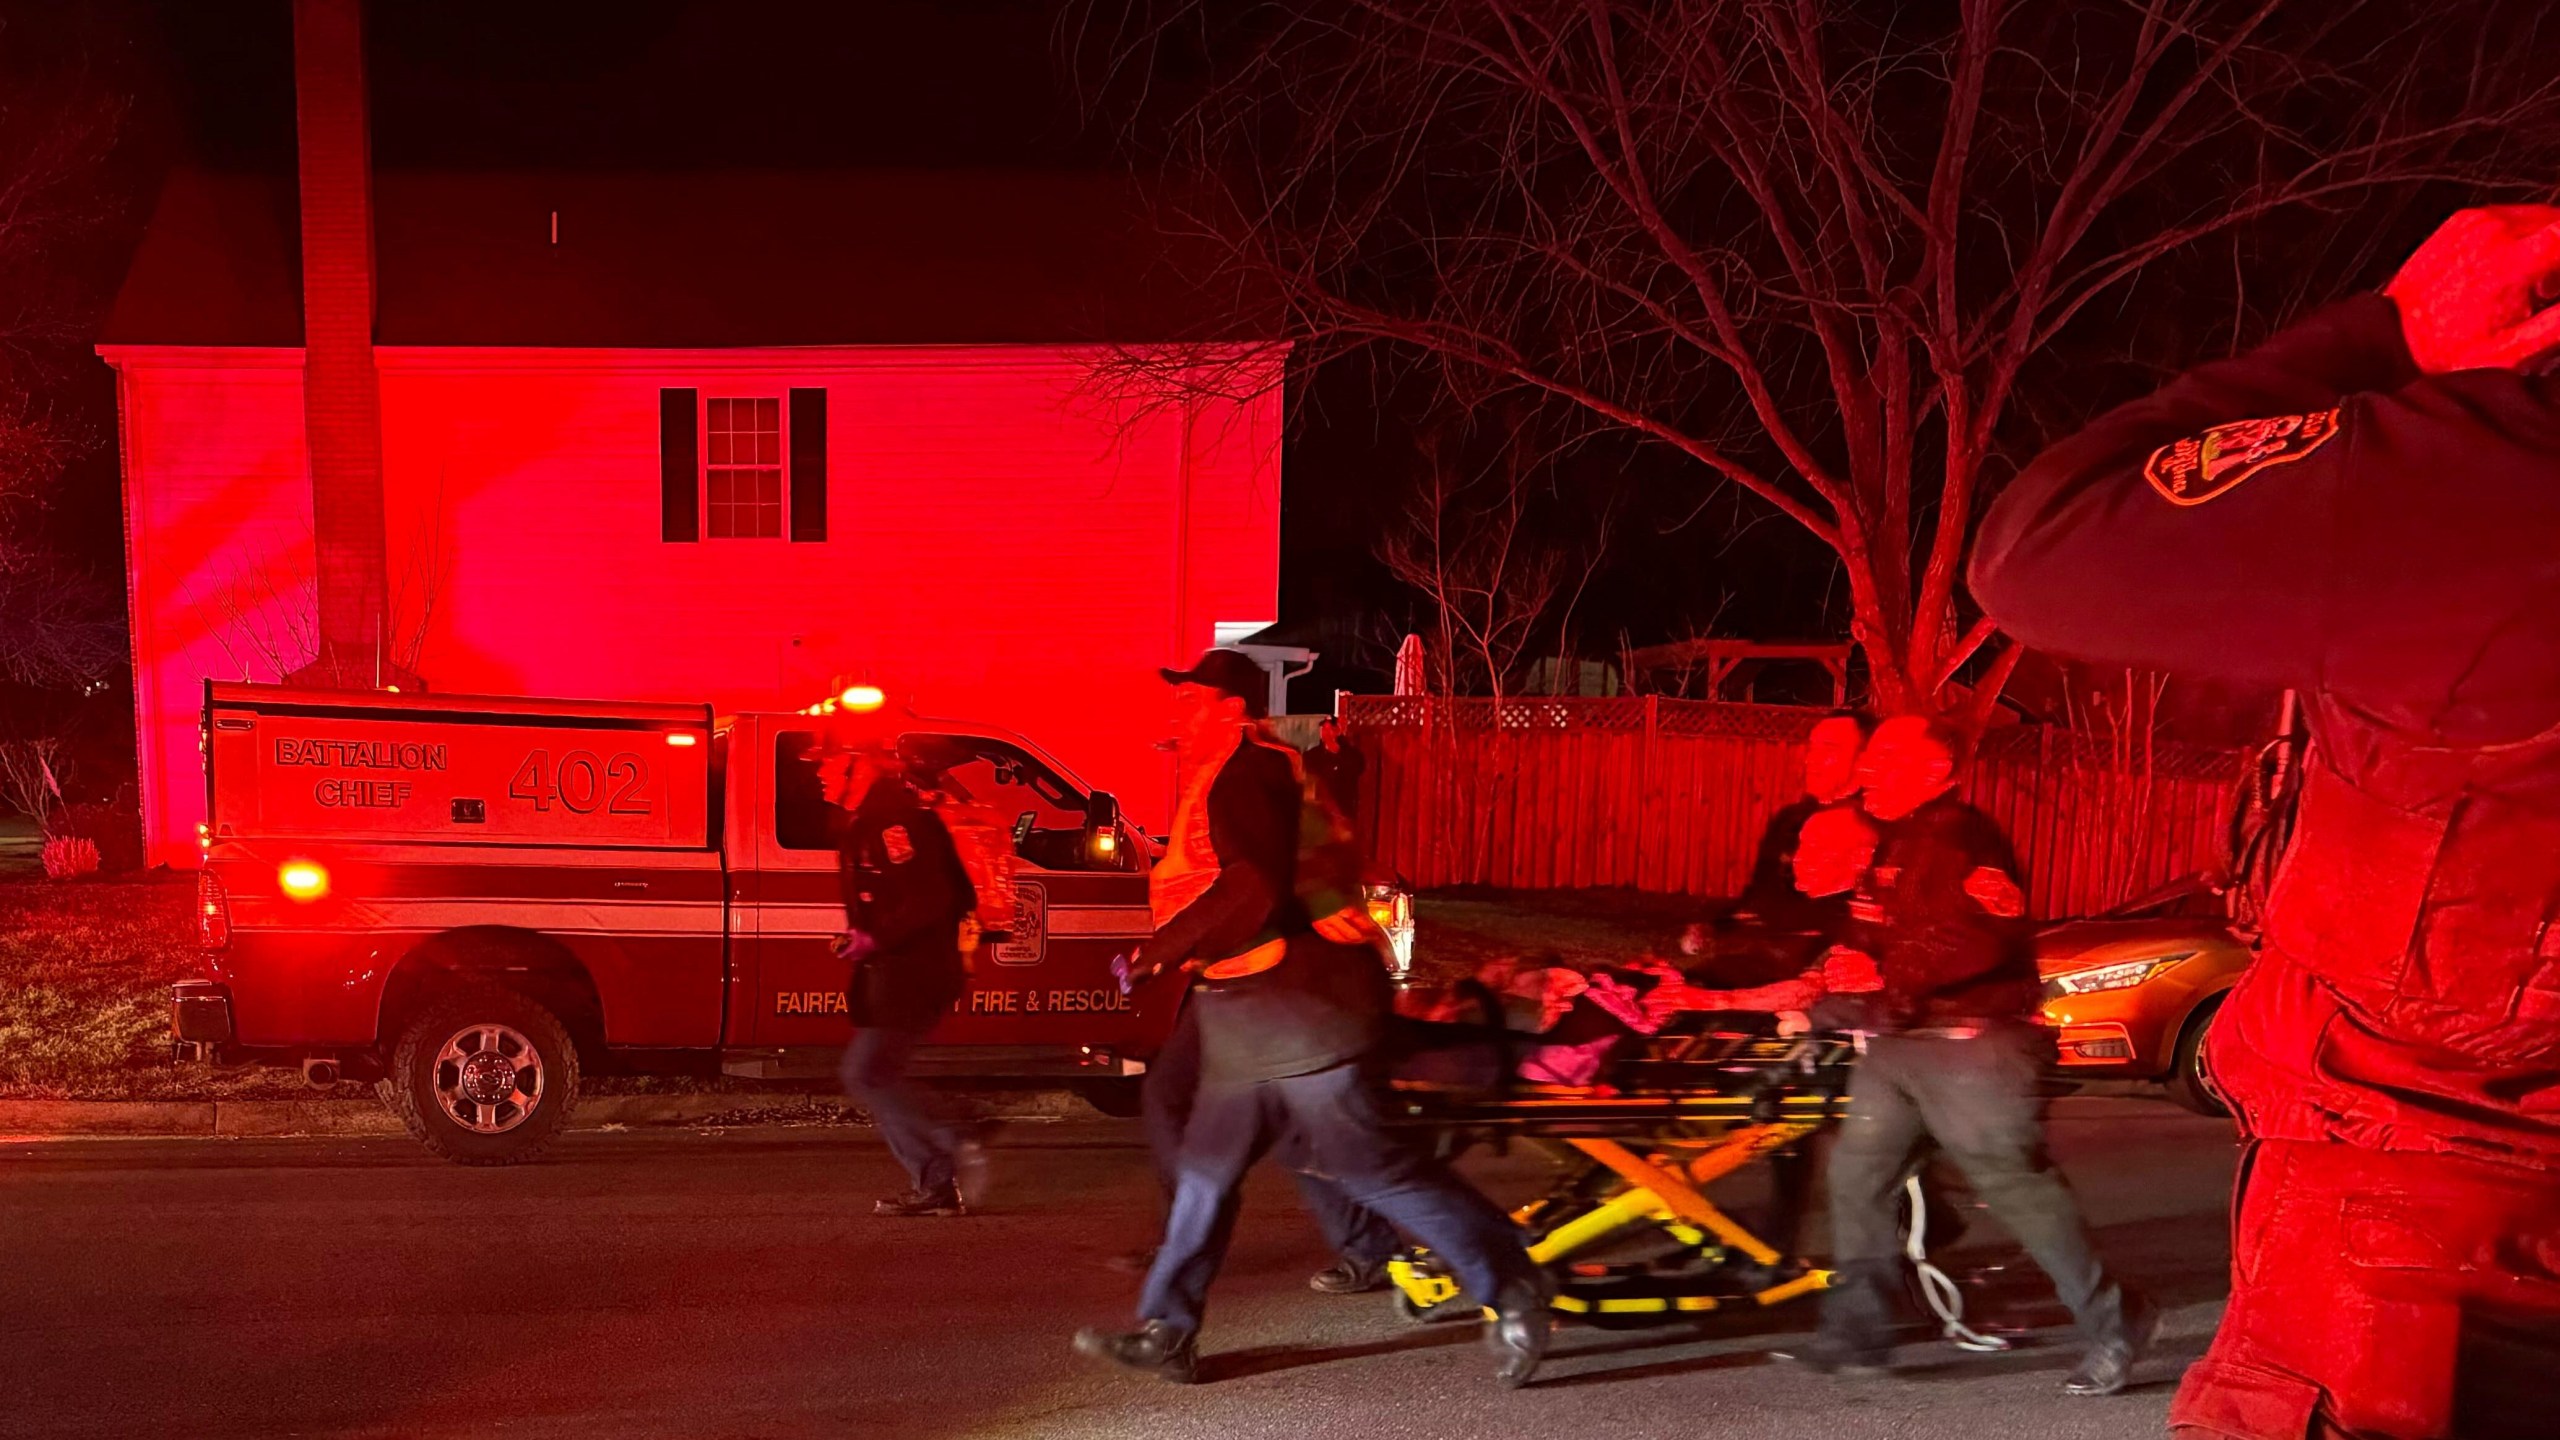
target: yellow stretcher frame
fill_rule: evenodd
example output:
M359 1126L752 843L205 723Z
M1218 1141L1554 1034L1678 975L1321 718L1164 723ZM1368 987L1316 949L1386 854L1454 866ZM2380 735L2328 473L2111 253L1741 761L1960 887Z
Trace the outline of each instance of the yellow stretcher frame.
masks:
M1638 1224L1653 1223L1685 1245L1699 1246L1710 1238L1762 1266L1777 1266L1789 1259L1712 1202L1701 1189L1768 1154L1806 1138L1821 1128L1821 1120L1799 1119L1743 1125L1706 1143L1704 1149L1684 1161L1668 1143L1643 1155L1614 1139L1575 1137L1564 1142L1616 1175L1626 1187L1552 1230L1528 1248L1531 1260L1551 1267ZM1552 1302L1557 1313L1572 1315L1707 1313L1745 1298L1764 1309L1830 1288L1833 1271L1810 1268L1795 1277L1742 1297L1703 1294L1588 1298L1561 1291ZM1458 1298L1457 1282L1400 1256L1389 1263L1389 1277L1412 1314L1421 1314Z

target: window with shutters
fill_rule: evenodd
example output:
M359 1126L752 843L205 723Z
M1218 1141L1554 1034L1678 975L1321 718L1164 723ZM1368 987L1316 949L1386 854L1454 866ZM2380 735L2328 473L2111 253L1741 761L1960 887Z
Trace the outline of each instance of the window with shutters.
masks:
M781 538L784 534L785 500L784 441L780 398L722 397L705 400L703 496L708 538Z

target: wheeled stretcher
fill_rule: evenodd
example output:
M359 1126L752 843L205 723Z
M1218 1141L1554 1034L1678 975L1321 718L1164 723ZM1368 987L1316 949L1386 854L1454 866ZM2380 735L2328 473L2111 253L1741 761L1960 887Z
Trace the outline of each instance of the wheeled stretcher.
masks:
M1605 1327L1631 1328L1675 1322L1722 1310L1777 1306L1826 1289L1831 1274L1789 1251L1792 1237L1759 1234L1710 1197L1718 1183L1767 1158L1793 1149L1844 1115L1855 1043L1843 1036L1775 1037L1767 1016L1693 1015L1682 1019L1615 1064L1604 1088L1523 1087L1470 1092L1399 1080L1390 1111L1397 1124L1432 1131L1444 1154L1478 1143L1523 1140L1556 1150L1566 1165L1549 1192L1513 1213L1530 1238L1530 1252L1555 1281L1558 1314ZM1408 1252L1388 1267L1400 1313L1424 1321L1474 1315L1446 1271L1427 1253Z

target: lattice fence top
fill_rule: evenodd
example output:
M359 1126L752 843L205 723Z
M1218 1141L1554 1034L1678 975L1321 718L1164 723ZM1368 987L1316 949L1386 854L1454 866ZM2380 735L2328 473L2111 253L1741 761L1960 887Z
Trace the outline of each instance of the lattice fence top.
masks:
M2121 750L2106 740L2055 726L2016 726L1992 730L1984 735L1976 750L1976 761L2045 758L2057 763L2097 769L2146 771L2163 777L2225 782L2238 778L2246 764L2247 752L2211 748L2169 741L2158 741Z
M1825 712L1806 708L1638 697L1516 697L1498 701L1479 697L1345 696L1340 712L1343 724L1354 732L1439 727L1466 732L1511 731L1578 731L1637 734L1647 730L1649 706L1656 734L1800 740Z
M1349 696L1342 699L1341 721L1352 733L1438 729L1463 734L1563 732L1642 735L1649 727L1658 736L1800 742L1828 711L1808 707L1743 704L1650 697L1517 697L1498 701L1479 697ZM2050 725L1999 727L1983 735L1975 760L1996 764L2033 760L2095 769L2140 771L2170 778L2223 782L2237 778L2246 764L2246 753L2161 741L2123 751L2107 741Z

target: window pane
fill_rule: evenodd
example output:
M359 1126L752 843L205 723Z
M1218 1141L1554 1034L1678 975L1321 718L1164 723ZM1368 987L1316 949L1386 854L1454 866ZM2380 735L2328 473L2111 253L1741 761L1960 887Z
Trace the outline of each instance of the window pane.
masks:
M779 397L725 397L705 400L704 494L708 534L721 538L780 538L784 532L786 483L782 430L784 405Z

